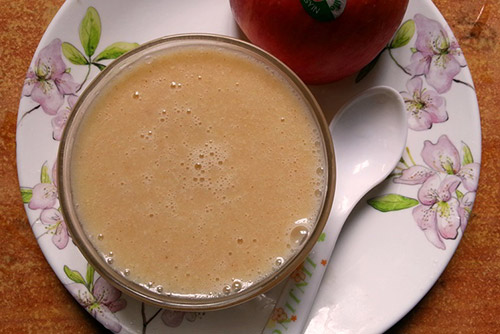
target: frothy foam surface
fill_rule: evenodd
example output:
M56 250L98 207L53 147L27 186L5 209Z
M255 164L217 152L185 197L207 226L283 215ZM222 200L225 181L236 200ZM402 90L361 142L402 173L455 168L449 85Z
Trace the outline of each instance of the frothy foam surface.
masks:
M132 280L160 293L183 295L211 296L237 292L269 275L285 263L302 244L312 229L320 208L325 184L325 160L318 129L307 107L290 86L259 63L235 52L206 47L185 47L178 50L155 55L129 68L101 93L88 111L78 133L73 154L71 182L78 214L93 243L113 267Z

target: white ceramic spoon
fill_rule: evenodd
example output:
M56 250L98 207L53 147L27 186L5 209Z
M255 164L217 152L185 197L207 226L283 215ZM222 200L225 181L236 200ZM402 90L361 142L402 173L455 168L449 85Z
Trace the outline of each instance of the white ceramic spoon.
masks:
M354 207L367 192L382 181L392 172L402 155L406 144L407 132L407 119L404 103L399 93L390 87L378 86L363 92L341 108L330 125L334 146L336 162L336 184L332 209L322 235L299 271L288 280L277 302L275 309L283 308L275 316L275 325L264 328L263 334L303 333L304 328L330 258L343 225ZM323 330L317 334L324 334ZM286 313L286 319L282 316Z

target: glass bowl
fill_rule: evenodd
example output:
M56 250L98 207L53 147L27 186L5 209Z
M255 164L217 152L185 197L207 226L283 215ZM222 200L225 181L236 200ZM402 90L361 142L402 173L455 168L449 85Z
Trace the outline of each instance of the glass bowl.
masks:
M287 277L303 262L320 235L330 213L335 185L335 163L333 146L329 130L320 107L307 87L287 66L265 51L246 42L225 36L202 34L187 34L164 37L144 44L115 60L92 81L79 98L70 115L59 147L57 174L59 185L58 190L63 214L73 240L84 256L100 275L121 291L145 303L176 310L191 311L205 311L225 308L242 303L267 291ZM87 233L75 203L72 185L72 170L71 163L80 126L93 102L105 88L112 84L121 72L150 57L169 51L192 46L211 47L229 52L236 52L257 62L286 82L300 97L308 107L321 139L317 146L325 158L324 185L316 195L320 197L321 205L310 230L304 235L297 250L269 273L251 284L240 285L233 292L194 296L174 291L168 291L151 283L137 282L129 278L127 270L116 269L112 264L113 258L111 254L103 254L96 244L97 237ZM289 145L300 145L290 141ZM137 252L142 252L139 245ZM122 133L123 136L130 136L126 133ZM114 205L112 201L108 205ZM195 274L197 268L193 268Z

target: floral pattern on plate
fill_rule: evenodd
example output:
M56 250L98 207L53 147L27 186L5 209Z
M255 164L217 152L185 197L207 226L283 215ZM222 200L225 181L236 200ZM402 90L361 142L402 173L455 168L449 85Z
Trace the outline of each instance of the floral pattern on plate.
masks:
M468 146L463 142L463 155L461 161L458 150L446 135L442 135L436 144L426 141L420 155L427 166L416 164L407 148L407 155L413 165L409 165L403 157L397 168L393 182L410 185L421 185L418 194L418 200L395 194L389 194L370 199L368 203L374 208L383 212L387 212L405 209L413 207L412 214L415 221L430 242L439 249L446 249L443 239L457 239L459 227L464 232L471 211L478 183L479 171L479 164L474 162L473 157ZM462 192L458 186L463 186Z
M22 95L31 98L37 105L22 114L19 122L30 113L40 108L47 114L54 116L51 122L53 129L53 139L59 141L70 112L78 97L77 93L82 89L89 77L92 66L96 67L101 71L107 67L101 61L116 58L138 46L138 43L118 42L111 44L94 57L95 52L99 44L101 33L101 22L99 14L95 8L89 6L79 26L79 36L84 53L70 43L62 41L57 37L40 51L33 65L28 71L24 84ZM74 65L88 66L87 74L81 83L75 82L71 73L71 68L66 66L62 55ZM68 105L64 107L65 97Z
M459 227L465 230L475 196L479 175L479 164L475 163L469 147L463 142L463 160L461 164L458 150L446 135L442 135L435 145L426 139L421 155L427 167L415 163L407 147L407 153L413 165L409 166L403 157L400 164L393 175L398 175L392 180L396 183L412 185L421 184L418 196L418 200L395 194L381 196L368 200L368 204L380 211L387 212L405 209L418 205L412 211L413 218L431 243L438 248L447 249L442 239L457 239ZM390 54L395 63L407 74L411 76L406 85L406 91L401 91L407 110L409 129L417 131L429 130L433 124L446 122L449 117L446 108L446 100L441 94L448 92L452 87L453 82L464 84L473 89L472 85L455 79L462 67L466 66L465 58L455 38L438 22L417 13L413 18L403 23L396 33L393 39L386 48L389 52L393 49L407 45L413 37L416 29L417 36L408 65L404 67ZM374 64L370 64L357 76L358 83L373 68ZM465 187L466 195L457 189L461 184ZM430 88L424 88L424 78Z
M94 282L95 271L93 267L88 264L85 279L78 271L70 269L68 266L64 266L64 271L68 278L75 283L66 284L66 288L77 301L85 309L108 329L115 333L119 333L122 327L118 320L114 317L113 313L120 311L126 307L127 301L121 298L122 293L111 285L100 276Z

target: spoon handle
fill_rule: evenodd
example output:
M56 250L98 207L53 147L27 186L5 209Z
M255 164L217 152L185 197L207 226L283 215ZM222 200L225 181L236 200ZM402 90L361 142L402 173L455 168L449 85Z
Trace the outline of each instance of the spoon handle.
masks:
M328 263L336 243L338 236L347 217L350 212L335 210L335 200L334 205L322 234L303 264L289 277L281 293L266 327L263 329L262 334L299 334L303 331L311 309L317 294Z

